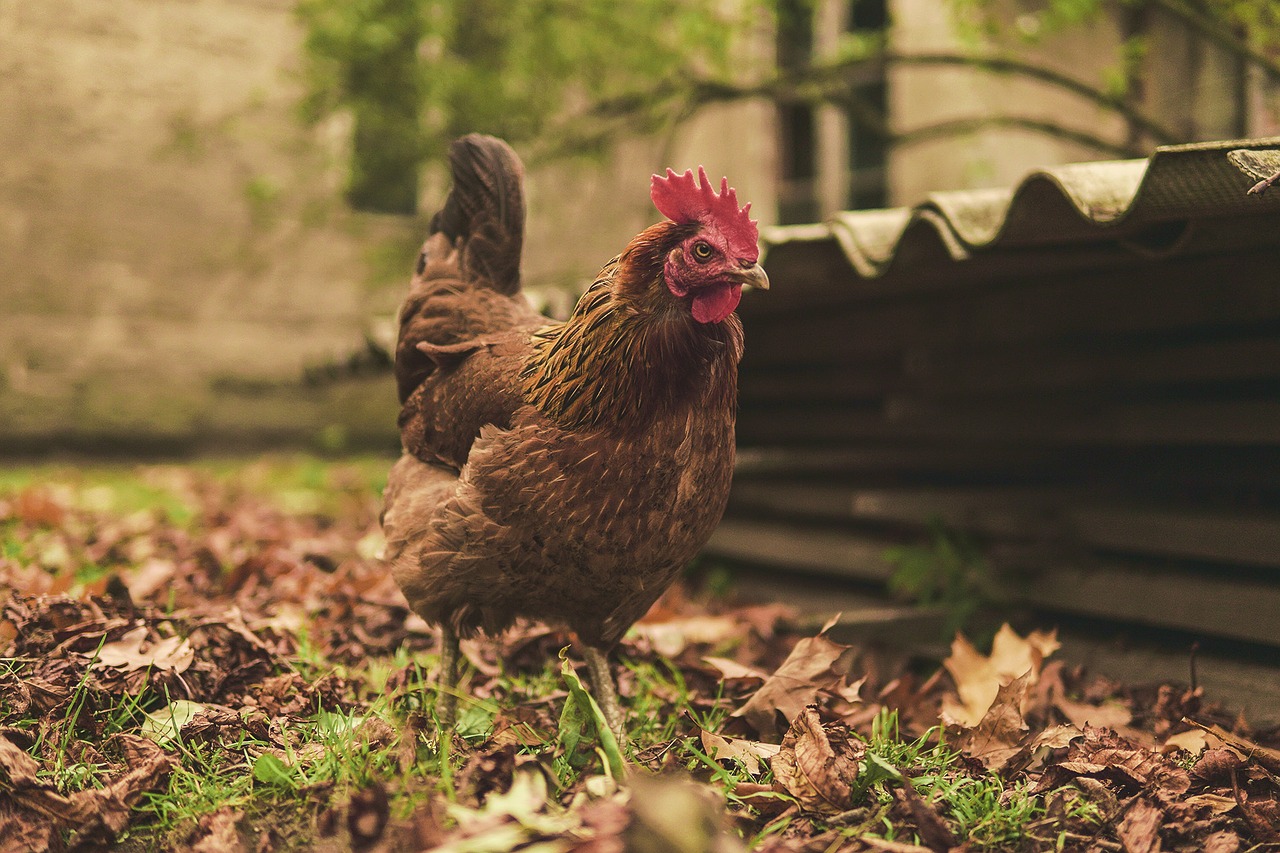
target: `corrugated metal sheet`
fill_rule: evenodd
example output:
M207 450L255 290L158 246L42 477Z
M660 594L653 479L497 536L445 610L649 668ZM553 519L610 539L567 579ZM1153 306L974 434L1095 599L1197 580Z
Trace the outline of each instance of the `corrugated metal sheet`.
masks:
M1260 213L1280 211L1280 191L1253 197L1245 194L1254 181L1227 157L1233 151L1259 152L1257 159L1264 163L1280 145L1280 138L1204 143L1159 148L1151 159L1073 164L1044 169L1028 175L1016 188L938 192L911 208L844 212L825 224L767 228L762 235L770 265L776 268L797 250L804 254L819 242L838 245L854 275L861 279L884 279L885 285L908 281L923 268L1011 251L1100 242L1115 243L1142 255L1171 255L1199 248L1186 224L1200 219L1254 217ZM949 272L965 274L963 263Z

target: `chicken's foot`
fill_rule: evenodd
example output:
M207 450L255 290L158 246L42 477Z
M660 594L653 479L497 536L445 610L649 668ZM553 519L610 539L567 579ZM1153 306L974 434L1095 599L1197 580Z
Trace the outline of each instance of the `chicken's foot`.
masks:
M454 725L456 714L458 670L460 651L458 635L448 626L442 626L442 641L439 672L437 678L437 690L436 711L441 737L447 737Z
M608 725L620 746L626 741L624 728L625 718L606 655L603 651L593 646L584 646L584 655L597 701Z

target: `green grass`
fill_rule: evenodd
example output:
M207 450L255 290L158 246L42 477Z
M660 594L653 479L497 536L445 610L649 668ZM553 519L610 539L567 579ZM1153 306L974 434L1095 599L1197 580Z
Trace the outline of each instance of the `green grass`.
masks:
M57 715L0 715L0 724L28 735L42 775L64 794L101 786L112 760L111 737L123 733L153 737L176 762L158 789L142 794L121 845L129 851L182 846L203 817L226 807L240 811L250 827L287 829L286 850L310 846L322 816L372 787L386 789L392 818L404 820L436 796L464 809L498 728L528 717L516 758L549 770L550 797L564 800L600 777L622 778L624 761L661 749L661 764L680 767L722 793L751 847L798 824L790 795L760 791L775 781L766 761L756 769L707 755L697 731L722 732L735 704L722 685L699 695L689 683L704 677L658 655L622 656L629 691L627 746L610 743L599 711L570 662L549 657L533 665L506 664L497 677L482 676L465 663L454 740L435 736L435 653L401 646L387 654L336 656L324 632L309 620L288 633L267 677L296 672L310 685L329 680L344 686L343 700L265 722L275 728L231 725L204 740L184 738L181 726L200 710L147 671L131 690L105 690L89 652L64 708ZM312 518L314 533L342 521L353 541L376 526L376 506L390 460L369 456L336 463L303 455L249 461L210 460L182 466L31 466L0 471L0 502L28 491L48 490L67 511L63 522L0 521L0 558L64 578L73 599L118 573L128 574L149 540L90 560L90 545L112 524L200 537L243 495L287 519ZM890 840L918 840L892 818L893 791L904 775L973 850L1000 850L1028 835L1052 844L1061 828L1047 817L1044 797L993 775L972 773L937 728L917 738L903 738L895 713L884 712L870 726L853 808L845 815L803 815L815 832L832 831L845 838L869 833ZM24 680L34 661L0 659L0 684ZM1076 824L1097 823L1096 808L1069 796L1065 808ZM162 625L169 636L183 629L171 593ZM258 708L232 708L245 723ZM328 574L312 572L308 579L322 583ZM779 806L762 818L762 803Z

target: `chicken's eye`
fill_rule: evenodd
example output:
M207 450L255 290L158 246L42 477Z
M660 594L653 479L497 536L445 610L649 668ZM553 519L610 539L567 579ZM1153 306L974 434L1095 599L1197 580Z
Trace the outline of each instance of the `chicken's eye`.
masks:
M705 241L698 241L693 244L692 251L695 260L700 263L707 263L712 257L714 252L711 246Z

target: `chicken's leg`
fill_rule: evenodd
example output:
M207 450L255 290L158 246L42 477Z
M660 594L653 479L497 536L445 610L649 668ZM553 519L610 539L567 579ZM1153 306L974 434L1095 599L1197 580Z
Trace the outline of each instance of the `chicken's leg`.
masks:
M597 700L605 717L606 722L620 745L624 743L625 737L624 725L625 717L620 704L615 684L608 663L606 654L598 648L584 645L584 654Z
M454 725L457 700L458 663L460 654L459 639L456 633L448 626L442 626L442 642L439 672L437 678L437 689L436 712L442 737L448 737Z

